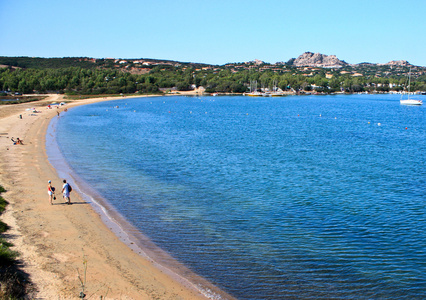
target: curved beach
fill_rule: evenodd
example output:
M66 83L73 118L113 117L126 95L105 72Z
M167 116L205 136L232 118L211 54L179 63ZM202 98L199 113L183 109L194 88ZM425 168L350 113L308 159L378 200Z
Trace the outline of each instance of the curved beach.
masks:
M207 298L186 280L161 267L149 258L142 257L120 240L102 220L100 216L75 190L72 194L72 200L75 204L70 206L64 205L60 192L62 180L48 160L45 147L46 133L50 120L57 115L57 108L47 109L49 103L62 101L62 96L51 95L46 99L41 101L15 105L0 106L0 146L2 154L0 158L1 169L0 182L8 192L2 195L10 204L2 219L13 228L7 233L15 247L20 252L25 271L29 273L37 291L35 296L39 299L78 299L80 293L83 289L79 277L85 282L84 293L92 298L117 299L203 299ZM47 183L49 179L57 189L57 199L53 205L48 204ZM108 100L103 98L74 101L59 109L60 113L66 107ZM24 145L13 145L11 137L23 139ZM34 113L27 108L35 108L39 113Z

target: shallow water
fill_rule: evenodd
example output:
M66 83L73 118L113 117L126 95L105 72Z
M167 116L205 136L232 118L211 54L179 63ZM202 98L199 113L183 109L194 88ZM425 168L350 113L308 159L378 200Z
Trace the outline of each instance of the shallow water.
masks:
M160 247L198 274L239 299L272 299L365 298L421 299L426 297L426 275L425 192L426 120L424 107L401 106L397 95L354 95L350 96L309 96L274 98L222 97L169 97L126 99L76 107L61 115L56 126L57 142L68 163L78 175L105 198L119 213Z

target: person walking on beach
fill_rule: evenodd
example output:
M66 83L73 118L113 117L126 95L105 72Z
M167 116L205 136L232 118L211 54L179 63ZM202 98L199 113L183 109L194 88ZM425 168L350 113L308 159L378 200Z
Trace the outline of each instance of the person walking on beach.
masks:
M64 184L62 189L63 197L67 204L71 204L70 195L70 191L71 193L72 189L69 183L68 184L64 178L63 182Z
M48 190L49 200L51 205L53 205L53 204L52 200L56 200L55 194L54 193L55 189L51 184L51 180L48 181L48 187L47 185Z

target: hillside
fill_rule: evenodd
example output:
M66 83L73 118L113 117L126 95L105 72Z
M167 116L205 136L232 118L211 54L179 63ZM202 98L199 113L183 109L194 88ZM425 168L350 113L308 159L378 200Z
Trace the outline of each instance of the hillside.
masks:
M258 87L267 90L276 87L284 91L296 93L303 92L333 93L338 92L396 92L407 90L407 75L411 69L411 91L426 91L426 67L413 66L406 61L394 61L384 64L363 63L351 65L333 55L307 52L295 59L291 59L287 62L271 64L258 60L239 63L231 63L219 66L197 63L189 63L166 60L148 59L42 58L16 57L0 57L0 90L3 94L18 93L44 93L49 92L73 94L85 94L154 93L176 90L190 90L202 86L207 92L240 93L248 91L251 82L258 81Z
M127 59L105 58L99 59L95 58L81 57L48 58L32 57L0 57L0 66L5 66L22 68L45 69L53 69L73 67L79 67L88 69L97 68L115 68L128 67L130 64L138 67L147 67L159 65L178 66L192 65L193 66L203 66L207 64L195 63L177 62L177 61L153 59Z

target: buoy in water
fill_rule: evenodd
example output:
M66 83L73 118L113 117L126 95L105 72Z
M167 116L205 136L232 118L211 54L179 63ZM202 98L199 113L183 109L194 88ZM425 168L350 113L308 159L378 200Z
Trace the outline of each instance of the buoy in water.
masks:
M405 131L406 130L409 128L405 127Z

